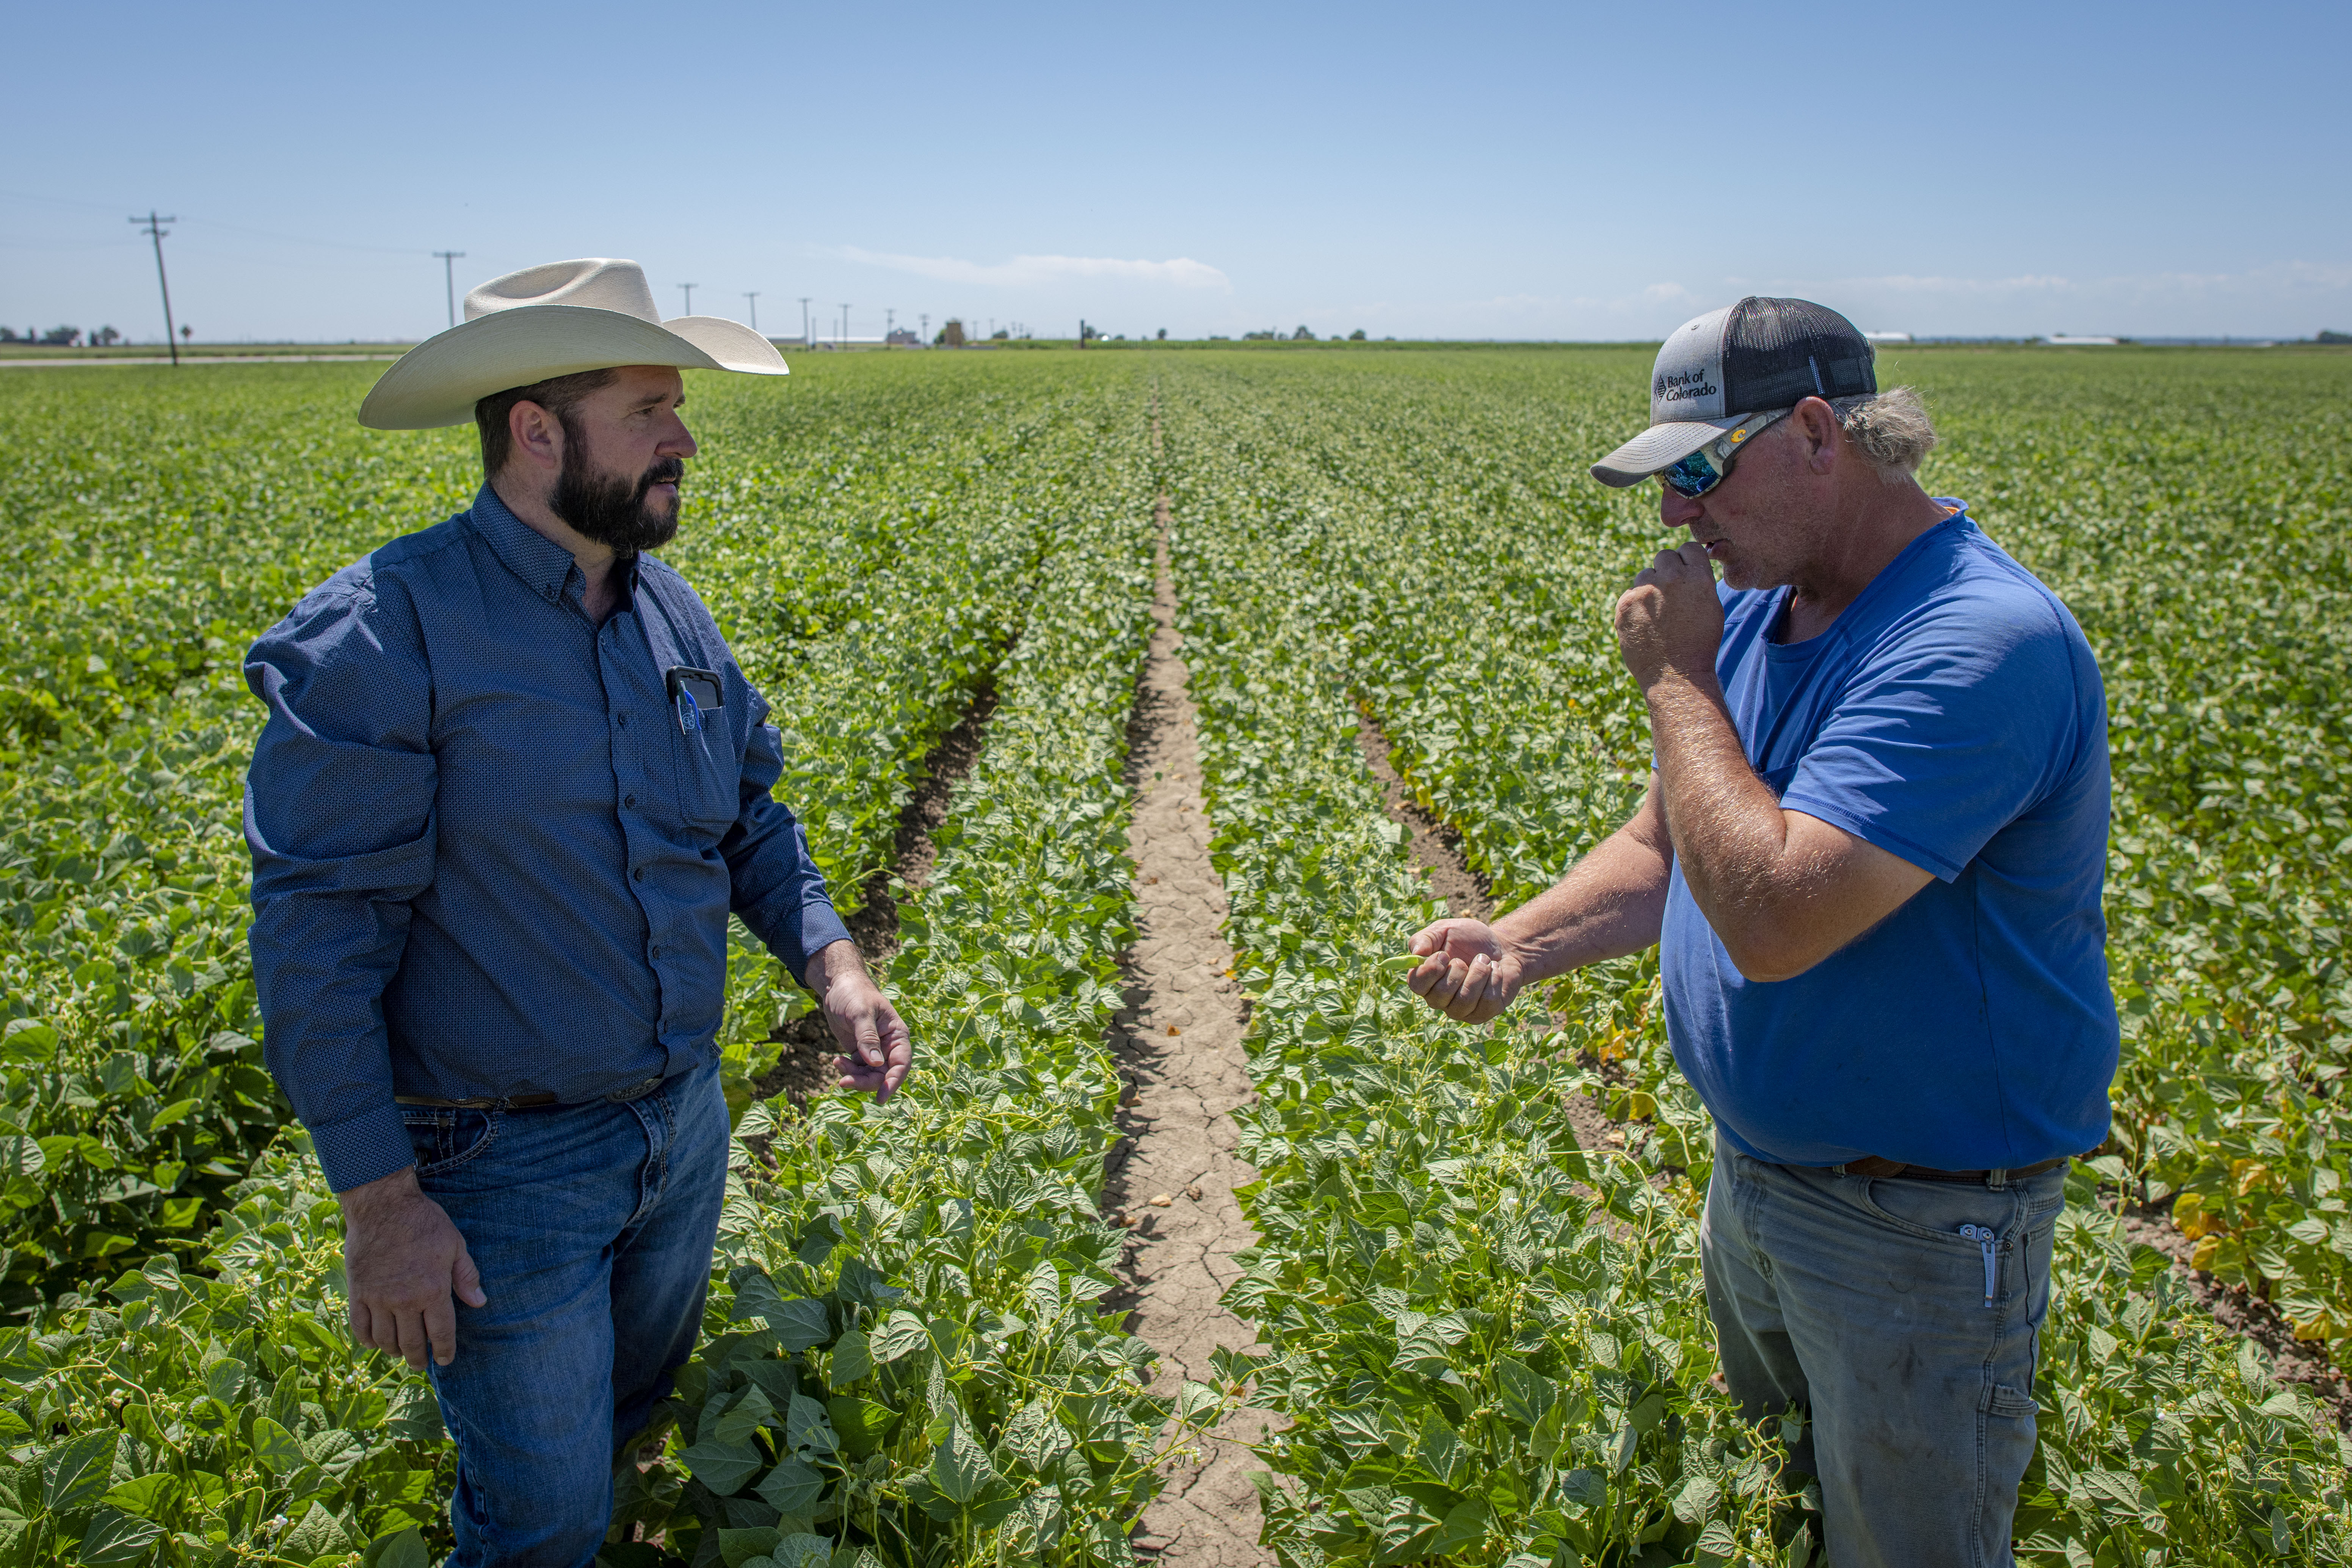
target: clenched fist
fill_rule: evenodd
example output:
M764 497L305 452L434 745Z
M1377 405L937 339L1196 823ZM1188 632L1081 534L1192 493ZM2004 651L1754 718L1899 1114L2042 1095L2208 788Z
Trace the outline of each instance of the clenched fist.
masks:
M1673 673L1703 685L1712 683L1725 619L1709 558L1702 546L1692 542L1672 551L1661 551L1617 603L1615 623L1624 663L1645 692L1663 677Z

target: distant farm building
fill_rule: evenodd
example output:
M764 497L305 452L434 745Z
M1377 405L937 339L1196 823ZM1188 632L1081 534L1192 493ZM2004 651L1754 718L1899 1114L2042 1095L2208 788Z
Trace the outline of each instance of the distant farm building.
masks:
M1906 331L1870 331L1864 334L1867 342L1875 344L1907 344L1914 341L1912 334Z
M2050 346L2117 346L2121 341L2116 337L2098 335L2076 335L2056 333L2044 336L2043 342Z

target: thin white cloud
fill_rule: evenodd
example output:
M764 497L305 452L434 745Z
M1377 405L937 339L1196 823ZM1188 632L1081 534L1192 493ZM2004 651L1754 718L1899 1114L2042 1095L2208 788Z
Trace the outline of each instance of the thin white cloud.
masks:
M832 252L844 259L945 281L1013 288L1043 286L1079 279L1102 279L1231 291L1232 282L1220 268L1186 258L1160 260L1055 256L1017 256L1003 263L984 264L954 258L929 258L872 252L856 247L838 247Z

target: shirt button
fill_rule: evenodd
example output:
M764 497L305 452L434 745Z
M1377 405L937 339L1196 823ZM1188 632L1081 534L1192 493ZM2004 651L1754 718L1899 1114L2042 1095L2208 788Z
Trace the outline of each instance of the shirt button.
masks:
M657 960L662 954L663 950L660 945L656 944L651 948L651 956Z
M641 881L644 879L644 868L638 867L633 872L633 876L635 879Z
M619 727L626 728L627 721L627 714L624 712L617 715L616 721Z
M636 798L633 794L625 797L624 804L625 807L633 808L636 805Z

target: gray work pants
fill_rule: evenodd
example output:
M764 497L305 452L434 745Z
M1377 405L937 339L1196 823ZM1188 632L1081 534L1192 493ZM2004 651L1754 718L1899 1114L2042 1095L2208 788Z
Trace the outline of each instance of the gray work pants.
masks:
M1802 1407L1811 1418L1792 1458L1819 1478L1829 1562L1839 1568L2007 1568L2018 1487L2034 1448L2037 1334L2048 1303L2054 1219L2063 1204L2063 1166L2004 1186L1862 1176L1760 1163L1719 1143L1701 1226L1706 1289L1729 1388L1751 1420Z

